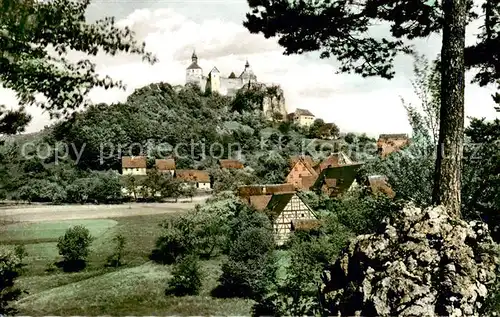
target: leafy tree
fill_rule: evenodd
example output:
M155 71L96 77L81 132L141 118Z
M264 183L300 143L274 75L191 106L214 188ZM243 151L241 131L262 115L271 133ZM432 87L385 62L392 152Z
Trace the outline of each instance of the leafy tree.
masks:
M122 259L123 259L124 252L126 240L124 236L120 234L117 234L117 235L113 237L113 241L115 244L115 248L113 253L110 257L109 256L107 261L108 266L117 267L123 265Z
M22 269L22 260L15 254L9 251L4 248L0 248L0 314L7 315L16 314L17 310L10 305L17 300L22 293L22 291L15 286L15 281L19 276Z
M220 297L237 297L257 299L263 296L267 293L268 289L275 279L277 269L272 251L274 246L274 242L272 232L266 228L254 228L243 229L239 237L233 244L230 250L228 260L223 263L222 268L222 274L219 279L220 284L214 293Z
M156 240L155 247L152 252L151 259L159 263L166 264L171 264L176 262L181 257L185 255L195 253L195 241L193 233L193 223L188 216L179 216L161 223L160 226L164 229L160 237Z
M88 229L82 226L75 226L66 230L65 234L58 239L57 247L61 256L63 257L63 265L64 269L69 271L78 270L85 266L86 259L89 253L89 249L91 244L94 239L91 235Z
M468 138L464 151L463 180L462 197L463 195L462 208L466 218L475 220L479 218L487 223L491 231L492 238L496 241L500 241L500 231L498 211L500 207L500 120L496 119L489 122L483 119L473 119L465 132Z
M406 103L402 100L408 115L409 121L413 131L413 137L422 138L435 148L438 144L439 128L441 77L438 66L440 61L438 59L430 63L422 56L414 54L415 60L413 66L414 79L412 83L414 90L420 101L420 108Z
M325 123L323 119L317 118L309 128L308 138L314 138L323 139L333 137L333 138L337 137L340 131L338 127L333 123Z
M202 285L202 274L198 260L195 255L187 255L180 260L180 262L174 266L172 273L172 278L168 281L168 285L166 291L167 294L174 294L175 296L196 295L198 294Z
M247 16L244 26L254 33L262 32L266 38L279 36L278 43L285 48L285 54L301 54L305 52L320 51L323 59L334 55L340 63L340 70L344 72L353 72L365 76L379 76L389 79L394 78L393 61L398 54L413 53L413 48L405 43L403 39L411 40L420 37L424 37L436 32L442 32L442 46L440 68L442 74L439 143L442 148L437 153L433 198L433 202L443 204L456 214L460 215L460 191L464 120L464 92L465 64L469 67L481 67L475 78L482 85L495 82L498 78L498 51L494 49L498 43L498 19L500 12L497 2L493 0L484 0L482 8L485 14L484 27L478 44L465 49L465 31L467 23L477 18L472 1L462 0L447 0L428 2L423 0L413 1L394 1L384 2L372 0L359 3L346 0L319 3L303 2L248 0L249 5L252 10ZM391 25L390 31L393 38L375 38L367 35L368 28L379 21L384 21Z
M5 110L5 105L0 105L0 135L4 134L5 135L12 135L17 134L23 132L33 117L27 113L23 107L19 109L15 110Z
M72 50L92 55L102 52L113 55L119 52L128 52L141 55L150 62L154 62L155 58L144 50L144 44L141 45L134 40L134 35L128 28L120 29L115 26L114 18L107 18L91 23L86 22L85 11L91 1L78 1L60 0L44 2L3 0L0 5L0 48L0 66L1 70L0 81L3 86L14 90L22 105L38 104L53 114L65 114L88 102L86 96L92 87L99 86L107 88L116 87L123 87L123 83L114 81L110 77L101 78L96 74L95 65L88 59L83 59L74 64L65 58L68 51ZM35 97L39 92L47 99L43 102L37 102Z
M240 297L258 299L264 296L275 281L277 268L276 259L273 253L274 247L274 239L269 221L265 215L256 213L246 208L242 208L237 210L234 218L230 221L229 246L228 259L222 264L222 274L219 279L219 285L212 293L219 297Z

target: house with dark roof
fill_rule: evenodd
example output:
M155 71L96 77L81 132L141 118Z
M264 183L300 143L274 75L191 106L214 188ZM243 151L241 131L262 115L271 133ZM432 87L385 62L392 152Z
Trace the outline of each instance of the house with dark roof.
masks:
M220 159L219 162L220 167L223 169L243 169L244 167L243 163L238 160L232 159Z
M314 227L317 223L317 216L311 208L294 192L289 192L287 193L274 194L265 209L265 212L271 220L273 227L273 231L275 238L276 245L282 245L287 241L291 233L297 228Z
M326 194L331 197L335 197L344 194L355 186L356 182L355 182L357 174L363 163L356 163L352 164L334 167L329 167L323 170L318 177L313 187L316 191L320 191Z
M175 177L183 182L184 186L193 186L199 190L210 190L211 188L210 176L208 172L203 170L197 170L192 169L188 170L175 170Z
M168 158L170 159L156 159L155 162L155 167L158 172L163 173L169 173L173 176L176 168L175 161L173 158Z
M314 162L310 156L293 156L290 160L290 164L291 168L290 171L286 177L286 183L294 185L296 189L300 189L307 190L314 184L319 174L314 170L313 166Z
M147 160L145 156L124 156L126 157L122 157L122 175L146 175L147 173Z
M298 108L292 113L288 114L288 120L297 124L301 126L308 126L312 125L315 119L315 117L313 113L306 109L302 109Z
M377 142L377 149L380 156L385 157L391 153L401 150L405 146L409 145L410 141L407 134L381 134Z

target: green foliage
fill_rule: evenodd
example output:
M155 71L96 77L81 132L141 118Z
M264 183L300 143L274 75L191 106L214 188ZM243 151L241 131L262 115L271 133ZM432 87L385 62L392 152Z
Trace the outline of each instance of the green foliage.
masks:
M249 171L248 170L232 169L228 170L224 169L213 169L210 173L213 177L214 181L213 190L216 193L224 191L229 191L236 190L238 186L245 185L249 185L253 184L258 183L258 177Z
M20 133L24 131L26 127L32 119L31 115L27 113L24 107L16 110L5 110L5 105L0 105L0 135L4 134L5 135L12 135Z
M308 135L309 138L318 139L323 139L334 138L338 137L340 131L338 127L338 126L333 123L325 123L323 119L317 118L309 128Z
M123 265L122 259L123 259L126 240L126 239L122 234L118 234L112 238L115 245L114 251L112 255L108 257L107 261L107 265L113 267L117 267Z
M500 120L498 119L489 122L482 119L473 119L465 132L468 138L464 148L464 153L462 199L462 211L466 219L477 219L479 218L488 224L492 236L495 241L500 241L500 231L498 211L500 206Z
M222 274L219 279L219 285L212 293L218 297L237 297L257 299L262 297L268 292L276 277L277 265L276 259L273 253L274 247L274 239L269 221L265 216L246 209L241 209L234 219L231 221L229 239L230 243L228 255L228 259L222 264Z
M386 217L390 217L395 212L401 209L403 202L402 200L394 200L389 198L384 195L376 195L378 196L367 195L362 191L354 191L340 198L324 198L320 199L315 210L318 212L324 222L321 231L327 234L333 233L338 230L342 232L348 231L356 235L373 233L379 228L382 222ZM342 237L341 233L338 238Z
M164 222L161 225L163 229L162 235L157 239L155 247L150 257L157 262L167 264L176 262L179 257L191 254L205 258L210 258L215 256L222 251L227 249L228 242L229 224L237 209L241 208L242 204L233 196L219 201L215 200L210 201L202 206L197 206L195 210L191 211L186 214Z
M168 281L168 285L166 291L167 294L173 294L176 296L197 295L202 285L202 274L198 260L196 256L192 255L187 255L180 260L179 263L174 266L172 273L172 278Z
M0 248L0 315L7 315L16 314L17 310L10 305L17 300L21 294L21 290L15 287L15 281L18 277L22 269L22 260L15 254L3 248Z
M74 226L66 230L64 236L59 237L57 245L60 254L63 258L63 266L68 270L80 269L82 265L84 265L89 254L91 242L95 239L91 235L88 229L82 226Z
M160 225L163 229L162 235L156 240L155 247L152 252L151 259L159 263L168 264L175 263L179 257L195 252L194 251L193 228L191 220L185 216L181 216L170 220L167 220Z

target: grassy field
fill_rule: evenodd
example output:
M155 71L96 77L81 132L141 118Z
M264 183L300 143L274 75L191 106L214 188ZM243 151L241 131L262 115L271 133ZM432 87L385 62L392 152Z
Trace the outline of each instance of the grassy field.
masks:
M204 284L200 295L178 298L164 295L166 283L170 276L171 266L158 265L149 261L148 257L160 232L159 222L174 215L150 215L108 219L64 221L55 223L12 224L0 227L0 243L12 248L17 244L24 244L28 253L25 261L27 265L23 274L18 280L18 286L28 292L19 300L18 305L21 315L243 315L249 315L252 302L248 300L236 299L219 299L210 297L210 291L217 286L217 279L220 274L220 260L211 260L202 262L202 267L205 274ZM60 259L56 247L57 239L71 225L85 225L96 238L92 245L92 250L86 270L76 273L64 273L58 270L47 272L47 268ZM126 244L124 258L125 266L115 269L105 267L106 259L113 251L112 238L119 233L125 236Z

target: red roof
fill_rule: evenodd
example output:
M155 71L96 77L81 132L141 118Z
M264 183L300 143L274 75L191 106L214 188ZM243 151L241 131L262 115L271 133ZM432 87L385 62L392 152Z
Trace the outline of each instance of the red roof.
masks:
M122 168L146 168L147 166L147 161L145 156L137 156L135 157L122 157Z

